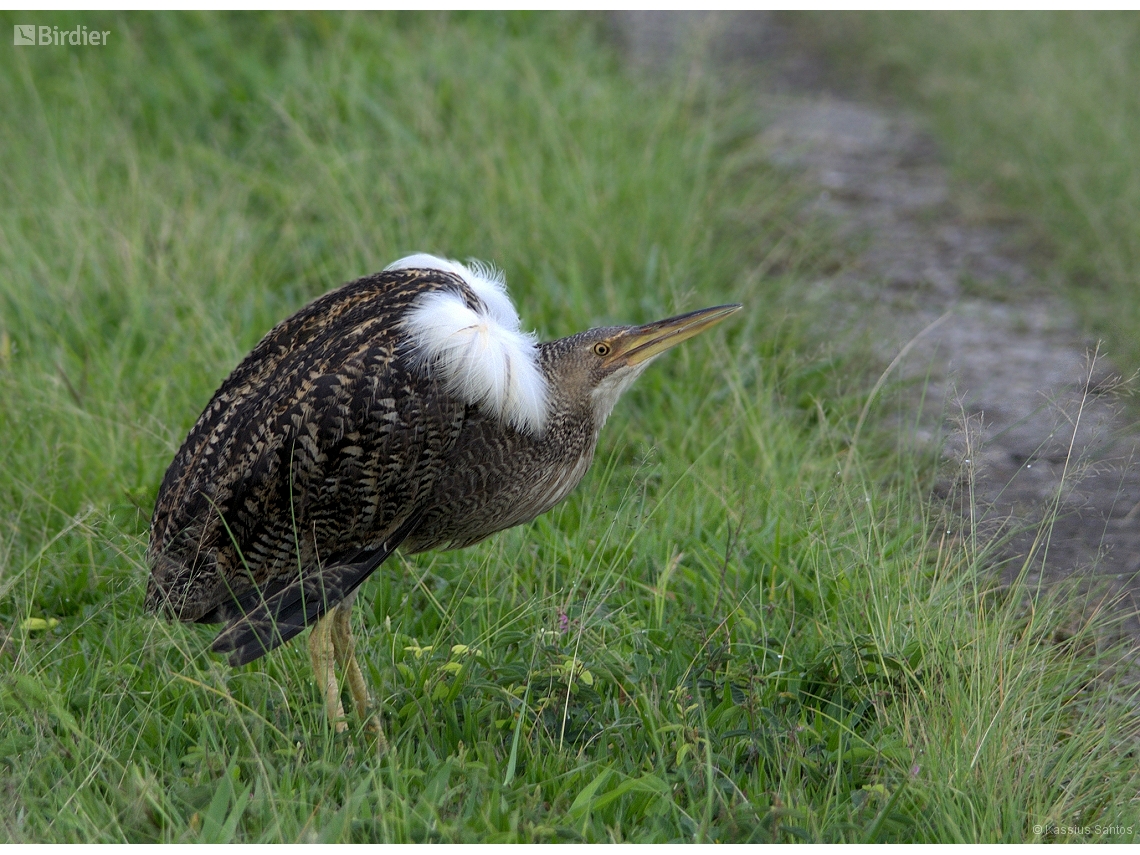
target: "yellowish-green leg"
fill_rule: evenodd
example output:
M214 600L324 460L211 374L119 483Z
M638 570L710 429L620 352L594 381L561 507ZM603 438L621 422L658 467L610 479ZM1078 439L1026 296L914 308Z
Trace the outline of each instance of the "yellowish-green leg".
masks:
M364 721L366 729L376 735L378 750L383 751L387 749L387 744L378 716L373 710L372 700L367 685L355 656L355 642L351 630L351 612L355 596L351 596L333 608L330 616L332 621L332 641L337 661L343 669L358 713Z
M313 626L309 636L309 648L315 676L324 695L329 721L337 733L344 732L347 728L340 690L334 670L335 644L333 638L333 616L336 612L335 608L331 614L326 614Z

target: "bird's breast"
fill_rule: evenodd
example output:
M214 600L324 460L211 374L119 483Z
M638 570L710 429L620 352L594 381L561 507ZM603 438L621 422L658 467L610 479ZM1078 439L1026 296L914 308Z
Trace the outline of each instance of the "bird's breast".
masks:
M576 487L592 463L596 434L588 425L535 438L516 431L505 432L496 424L463 431L433 490L432 502L416 532L405 542L404 551L415 552L435 548L461 548L477 542L496 532L528 522L557 505Z

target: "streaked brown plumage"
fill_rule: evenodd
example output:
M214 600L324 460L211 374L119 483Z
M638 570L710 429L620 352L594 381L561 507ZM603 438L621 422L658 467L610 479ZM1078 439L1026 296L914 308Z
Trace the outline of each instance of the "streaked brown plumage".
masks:
M273 329L222 384L186 438L162 481L153 515L148 556L152 569L146 597L146 608L186 621L226 624L212 649L229 653L232 665L253 661L334 610L340 626L310 641L315 669L324 670L330 717L341 715L330 650L346 669L358 705L367 700L348 634L348 612L357 586L398 546L408 552L469 546L500 530L529 521L564 499L590 466L599 431L618 396L656 354L722 319L738 307L719 307L646 326L602 328L533 347L511 329L509 302L488 287L484 272L417 255L427 266L392 268L327 293ZM481 340L504 350L502 369L457 378ZM416 342L418 334L451 347L451 336L483 334L467 351L434 362ZM447 310L479 323L434 329L440 311L413 318L413 310L436 291Z

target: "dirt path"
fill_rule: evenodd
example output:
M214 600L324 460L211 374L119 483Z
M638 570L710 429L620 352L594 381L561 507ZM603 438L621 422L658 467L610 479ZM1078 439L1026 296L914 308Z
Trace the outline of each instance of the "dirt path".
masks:
M812 208L835 224L839 236L860 247L856 261L829 279L805 284L805 298L815 303L832 339L837 326L847 330L846 341L871 340L886 365L929 324L939 322L916 341L896 369L900 378L928 379L923 410L911 425L915 443L938 443L948 460L944 494L961 498L973 487L979 534L1014 533L1001 555L1006 576L1016 574L1032 551L1030 581L1082 575L1088 589L1119 594L1123 629L1140 640L1140 435L1111 402L1114 369L1105 358L1092 359L1097 345L1082 336L1072 310L1039 282L1014 241L1015 229L986 221L953 193L935 143L912 117L827 92L819 66L769 14L628 13L617 19L634 63L659 64L697 31L713 46L712 56L762 63L769 74L756 104L766 117L763 137L775 165L799 172L820 189ZM1056 508L1053 526L1040 526ZM1033 551L1036 535L1046 535Z

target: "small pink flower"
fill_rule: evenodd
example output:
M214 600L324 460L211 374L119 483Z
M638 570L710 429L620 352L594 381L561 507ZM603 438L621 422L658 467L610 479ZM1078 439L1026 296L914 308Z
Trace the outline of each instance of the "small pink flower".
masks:
M558 617L559 631L562 635L568 631L569 623L568 615L564 612L560 612Z

